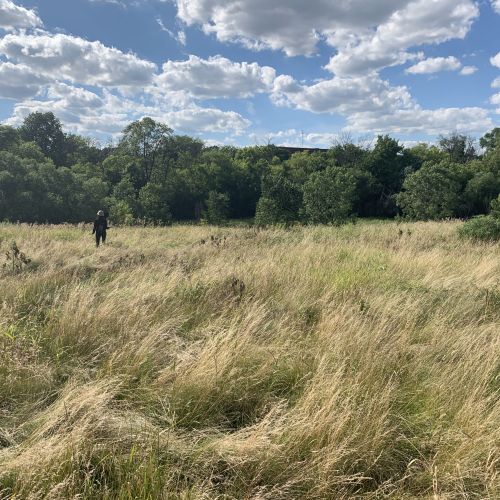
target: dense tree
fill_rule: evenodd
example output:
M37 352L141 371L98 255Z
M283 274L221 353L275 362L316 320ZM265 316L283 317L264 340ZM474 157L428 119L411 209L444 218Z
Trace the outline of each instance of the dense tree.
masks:
M332 223L336 224L345 222L353 213L353 206L356 193L356 178L351 169L339 167L329 167L325 170L312 173L309 177L304 186L303 196L305 213L308 221L312 223L319 223L323 224Z
M268 172L263 178L262 183L262 195L256 207L256 215L255 220L258 225L281 224L287 224L298 220L302 199L302 193L299 186L290 180L282 170Z
M63 131L60 122L52 113L33 113L27 117L21 127L0 126L0 220L39 222L75 222L92 219L97 209L106 209L117 223L131 224L135 221L166 224L173 220L199 219L202 214L212 222L233 218L254 218L258 224L291 223L298 221L327 223L344 221L353 214L362 217L389 217L399 213L414 218L470 217L489 212L490 202L500 194L500 148L498 127L480 139L484 155L477 156L472 138L458 134L442 137L439 146L420 144L408 149L389 136L379 136L374 146L353 143L347 136L328 149L297 152L272 145L241 148L206 146L198 139L174 134L168 126L148 118L132 123L126 128L118 147L103 147L89 139Z
M459 215L460 203L460 194L463 188L463 178L460 165L447 162L443 162L435 165L429 163L407 177L403 185L403 191L396 196L399 207L403 210L404 215L414 219L422 219L422 220L447 218Z
M477 155L474 139L470 136L459 134L455 132L447 136L440 136L439 145L442 151L448 155L450 161L454 163L465 163L474 159Z
M500 147L500 128L496 127L490 132L485 134L480 140L480 146L486 150L487 153L495 149Z
M157 122L150 118L146 117L139 121L134 122L127 126L123 131L123 136L119 146L121 150L137 161L140 167L142 187L148 183L162 164L163 157L162 153L167 140L173 132L171 128L164 124Z
M63 132L61 123L52 112L35 112L27 116L24 120L23 124L20 128L20 135L24 141L37 143L44 155L51 159L55 165L63 165L65 161L65 137Z
M229 204L230 200L228 194L221 193L214 191L210 191L208 197L206 201L206 219L209 224L218 225L226 223L229 217Z

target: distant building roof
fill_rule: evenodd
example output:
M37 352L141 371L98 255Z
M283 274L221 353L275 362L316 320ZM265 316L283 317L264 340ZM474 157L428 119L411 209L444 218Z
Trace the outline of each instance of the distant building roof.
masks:
M329 149L321 148L297 147L281 146L278 146L279 148L287 151L291 154L302 152L327 152L328 150Z

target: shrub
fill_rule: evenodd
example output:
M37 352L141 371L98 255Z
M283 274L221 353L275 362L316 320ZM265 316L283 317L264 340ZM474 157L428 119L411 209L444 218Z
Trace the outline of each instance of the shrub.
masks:
M208 198L206 201L206 212L205 214L207 222L214 225L220 225L226 223L228 219L229 215L229 196L226 194L220 193L216 191L210 191Z
M423 220L442 219L459 215L461 199L461 192L467 183L467 179L463 171L463 167L446 161L436 165L432 164L426 164L419 170L409 175L405 180L403 186L403 191L396 195L396 203L401 208L404 215L409 218Z
M490 215L485 216L477 216L467 221L459 228L458 233L460 237L474 240L485 241L495 241L500 240L500 220Z
M264 177L262 183L262 195L257 205L255 221L257 225L288 224L298 220L300 207L302 202L302 194L300 188L293 182L282 172L273 172Z
M147 222L157 224L171 224L172 220L172 217L169 206L167 202L167 194L165 188L159 184L148 183L140 190L139 197L143 212L143 217Z
M356 180L353 174L347 169L336 167L328 167L326 170L312 173L304 185L304 192L303 197L305 213L309 222L324 224L333 223L338 224L346 222L349 217L352 213L356 187Z

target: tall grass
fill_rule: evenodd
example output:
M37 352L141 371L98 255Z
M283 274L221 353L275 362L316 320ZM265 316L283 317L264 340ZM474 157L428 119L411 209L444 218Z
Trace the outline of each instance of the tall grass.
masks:
M315 227L285 230L191 227L115 229L107 246L95 250L87 228L0 225L0 238L5 249L12 239L33 262L21 270L2 270L0 286L0 498L167 499L224 498L292 499L297 498L500 498L500 416L500 253L497 245L464 241L456 238L457 223L378 224L372 223L333 228Z

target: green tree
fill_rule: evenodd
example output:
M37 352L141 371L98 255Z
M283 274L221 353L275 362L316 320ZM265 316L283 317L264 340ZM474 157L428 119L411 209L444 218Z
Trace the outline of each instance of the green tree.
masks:
M472 137L454 132L447 136L440 136L439 145L441 150L448 155L449 160L454 163L466 163L476 158L477 156L474 139Z
M262 195L256 207L256 215L255 220L257 225L282 224L287 224L299 220L299 212L302 201L302 193L300 187L287 178L283 171L279 170L275 172L272 171L264 175L262 182Z
M303 198L304 208L308 222L324 224L331 223L337 224L344 223L352 214L356 191L357 182L354 173L348 169L339 167L328 167L326 170L312 173L304 185Z
M173 131L167 125L157 122L147 116L140 121L136 121L128 125L123 131L123 135L119 147L138 162L142 178L140 182L144 185L151 181L156 170L160 168L163 159L162 154L163 148Z
M65 163L65 137L63 132L61 123L52 112L35 112L30 114L24 119L23 124L19 129L21 138L25 141L37 143L44 155L51 159L55 165L60 166Z
M461 194L466 184L466 178L460 165L446 161L435 165L427 163L419 170L413 173L406 178L403 185L403 191L397 195L396 200L404 215L410 218L424 220L439 219L461 215L460 210L462 201Z
M229 215L229 197L227 194L221 193L214 191L210 191L208 197L206 201L206 217L208 224L219 225L226 223L228 219Z
M0 150L7 150L11 149L14 145L18 144L20 139L18 130L13 127L4 125L0 125Z
M158 184L148 183L140 190L139 199L142 209L142 214L145 220L158 224L171 224L172 218L169 206L167 202L167 194L164 187Z
M500 145L500 128L496 126L493 130L485 134L480 140L480 146L486 150L487 153L499 147Z

